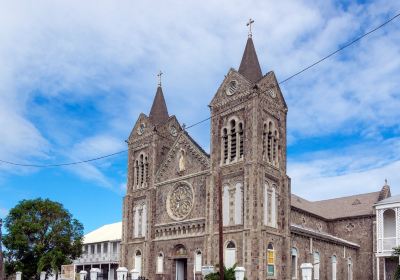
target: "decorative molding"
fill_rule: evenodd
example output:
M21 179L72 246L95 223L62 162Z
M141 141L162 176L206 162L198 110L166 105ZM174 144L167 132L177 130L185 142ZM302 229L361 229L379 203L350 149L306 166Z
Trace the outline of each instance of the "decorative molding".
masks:
M202 164L208 169L210 168L210 159L201 151L194 144L187 136L184 132L182 132L178 137L170 150L167 155L166 158L158 170L155 177L157 182L155 185L160 182L161 178L167 170L170 165L176 158L176 154L180 151L183 145L186 152L186 157L188 157L189 153L197 159ZM186 176L181 176L178 180L183 178Z

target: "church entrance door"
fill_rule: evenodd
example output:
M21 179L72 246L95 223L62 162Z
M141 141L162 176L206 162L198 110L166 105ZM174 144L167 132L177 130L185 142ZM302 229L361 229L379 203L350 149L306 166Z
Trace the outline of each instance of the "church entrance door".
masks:
M176 262L176 280L187 280L187 259L178 259L174 262Z

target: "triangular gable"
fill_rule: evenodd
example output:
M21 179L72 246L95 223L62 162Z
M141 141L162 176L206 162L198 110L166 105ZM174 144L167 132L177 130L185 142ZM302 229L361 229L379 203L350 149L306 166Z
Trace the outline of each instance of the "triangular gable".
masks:
M172 146L167 155L165 159L158 170L156 174L156 183L165 181L173 178L177 178L183 176L199 172L206 170L210 168L210 162L209 157L193 139L185 132L181 132Z
M128 139L130 140L134 137L142 136L144 134L150 132L148 131L152 131L152 125L150 122L148 116L143 113L141 113L134 126L130 134ZM145 127L144 128L143 133L140 131L139 130L141 124L144 124Z
M248 93L250 88L252 84L251 81L250 81L241 74L234 69L232 67L228 72L224 79L210 103L210 106L213 106L223 101L228 102L237 98L237 96L242 95ZM227 91L232 81L236 81L237 82L237 86L235 91L232 95L227 94Z
M288 108L285 100L281 90L279 84L273 71L269 71L260 81L257 82L257 86L264 92L267 98L276 103L281 105L282 106L287 109ZM271 97L274 96L268 92L272 89L274 91L275 97Z

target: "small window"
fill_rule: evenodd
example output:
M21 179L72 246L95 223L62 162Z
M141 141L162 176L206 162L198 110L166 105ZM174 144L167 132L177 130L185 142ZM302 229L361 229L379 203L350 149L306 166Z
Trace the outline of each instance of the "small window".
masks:
M200 250L198 250L195 254L195 272L201 272L202 262L202 254Z
M318 252L314 252L313 257L314 276L313 280L319 280L320 278L320 254Z
M347 264L348 280L353 280L353 266L352 259L350 258L348 258Z
M229 241L226 246L225 253L225 266L228 268L232 267L235 265L236 261L236 247L234 242L233 241Z
M108 243L103 243L103 253L106 254L108 253Z
M331 260L332 266L332 280L336 280L337 278L337 259L335 255L333 255Z
M160 252L157 258L157 273L163 273L163 272L164 256L162 252Z
M267 249L267 276L275 276L275 253L274 248L272 244L273 243L269 243Z
M292 279L297 279L297 267L298 257L298 253L296 248L292 248L291 253L291 275Z

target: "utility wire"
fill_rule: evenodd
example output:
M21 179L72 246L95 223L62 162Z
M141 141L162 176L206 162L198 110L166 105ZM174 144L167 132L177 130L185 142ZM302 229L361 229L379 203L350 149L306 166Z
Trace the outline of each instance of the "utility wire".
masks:
M389 19L378 26L367 32L347 43L333 52L329 54L308 66L297 72L287 78L283 80L278 82L278 85L282 84L310 69L345 49L359 41L365 37L371 34L380 29L394 20L400 16L400 13L398 13ZM0 159L0 163L17 166L42 168L57 167L69 166L81 164L99 160L121 154L130 150L126 149L114 153L101 156L98 157L80 161L71 162L55 164L48 164L44 165L34 164L26 164L13 162ZM209 120L229 110L231 110L227 109L217 113L212 116L206 118L190 125L185 128L186 130L196 126ZM249 100L244 100L238 104L240 104L248 101ZM156 133L159 135L161 133ZM157 130L154 131L158 132Z

